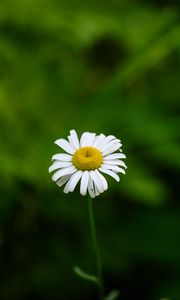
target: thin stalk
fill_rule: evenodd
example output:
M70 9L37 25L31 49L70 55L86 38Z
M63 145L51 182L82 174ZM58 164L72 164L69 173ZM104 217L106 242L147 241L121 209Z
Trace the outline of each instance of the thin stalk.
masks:
M101 300L105 299L104 298L104 291L102 277L102 269L101 256L99 248L97 236L95 222L93 213L92 200L89 196L88 198L88 207L90 224L92 241L95 255L96 259L97 276L98 280L99 298Z

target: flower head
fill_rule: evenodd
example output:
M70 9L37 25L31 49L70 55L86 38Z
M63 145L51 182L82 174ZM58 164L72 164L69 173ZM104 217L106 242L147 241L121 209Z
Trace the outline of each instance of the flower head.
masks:
M108 187L107 181L102 173L109 175L119 182L120 178L117 173L121 173L125 174L126 165L122 159L126 158L121 149L121 141L112 135L106 136L103 134L97 135L94 133L84 132L79 140L75 130L71 130L67 140L63 139L59 139L54 142L67 153L59 153L52 156L53 164L49 167L49 172L55 171L51 179L59 186L65 185L64 190L65 193L72 192L80 180L80 193L84 196L88 193L93 198L104 192Z

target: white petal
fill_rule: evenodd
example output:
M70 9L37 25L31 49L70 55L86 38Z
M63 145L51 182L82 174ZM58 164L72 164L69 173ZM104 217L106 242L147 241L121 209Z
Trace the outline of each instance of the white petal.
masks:
M82 175L80 187L80 191L81 195L85 196L87 194L87 190L89 181L89 171L84 171Z
M72 175L71 176L71 177L68 183L69 185L69 191L72 192L73 192L81 177L83 173L84 172L79 170Z
M99 172L100 171L111 176L112 177L118 182L120 181L120 177L115 173L112 171L107 169L99 168Z
M63 192L64 190L64 193L74 192L73 191L75 188L78 182L81 177L82 173L81 171L76 171L71 177L65 186Z
M69 143L70 141L71 147L72 147L74 151L76 151L76 147L74 145L73 140L70 134L68 137Z
M88 191L91 198L95 198L95 191L93 181L91 177L92 176L89 176Z
M55 161L49 168L49 173L60 168L62 168L72 166L72 162L67 162Z
M114 146L116 144L120 144L121 145L119 141L121 140L116 139L114 140L113 140L109 142L103 146L102 151L103 153Z
M84 132L81 137L80 140L80 146L82 147L87 146L88 142L89 132Z
M118 150L121 146L121 144L119 143L117 143L113 145L107 149L108 150L103 151L103 156L105 156L114 152Z
M95 186L97 186L98 190L102 193L104 192L104 188L103 185L96 172L92 170L91 172L90 170L90 175L93 181Z
M74 173L77 169L73 166L69 166L71 167L64 168L59 170L55 173L54 174L52 177L53 182L54 181L58 181L56 180L60 179L60 177L70 174Z
M96 135L94 134L96 133L85 132L82 136L80 141L81 147L90 146L92 146L92 144L94 140Z
M126 174L125 170L121 168L120 169L119 167L117 172L119 173Z
M87 138L87 146L92 146L93 143L96 135L95 133L89 133L88 137Z
M65 186L63 190L63 192L67 194L68 193L70 192L69 187L69 181L68 181Z
M103 163L107 165L117 165L121 166L125 168L127 168L126 163L125 165L124 161L120 160L109 160L103 159Z
M62 153L63 154L59 153L61 154L57 154L53 155L52 160L69 161L72 161L72 156L71 155Z
M108 135L106 138L106 141L110 141L114 139L116 139L116 137L112 135Z
M60 187L66 183L72 175L70 174L62 177L56 182L59 187Z
M123 154L121 153L116 153L114 154L108 155L103 158L106 159L110 159L108 160L113 159L122 159L127 157Z
M97 185L95 185L95 196L99 196L100 194L100 192L98 188L97 189Z
M113 135L109 135L106 137L107 141L110 141L114 139L114 140L117 139L117 138ZM120 142L121 140L118 139Z
M102 142L100 146L98 146L99 150L103 150L101 149L109 142L116 139L113 135L108 135L110 136L105 137L104 141Z
M120 173L118 172L125 174L125 173L124 169L121 168L117 166L113 165L102 164L101 167L105 169L109 169L114 171L115 172Z
M105 177L97 170L95 171L97 175L98 175L100 180L101 180L104 190L107 190L108 188L107 179L106 181Z
M103 152L110 148L111 147L115 144L120 142L120 140L116 139L114 139L110 141L105 141L107 142L103 144L105 145L101 146L101 151Z
M74 146L76 150L80 148L80 145L79 140L77 134L75 130L71 130L70 133L72 143Z
M103 134L101 134L97 136L96 137L92 145L93 147L97 147L98 148L103 142L104 144L105 139L105 135Z
M55 141L55 145L56 144L60 147L65 151L70 154L74 154L75 151L69 142L64 139L59 139Z

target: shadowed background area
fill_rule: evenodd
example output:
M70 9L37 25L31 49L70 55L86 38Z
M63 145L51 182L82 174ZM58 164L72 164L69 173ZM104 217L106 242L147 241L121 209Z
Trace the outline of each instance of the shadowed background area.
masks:
M51 156L59 151L57 146L52 143L59 137L66 138L70 129L75 128L79 134L85 131L115 135L122 140L124 152L127 156L127 175L121 177L120 184L108 178L109 188L106 193L94 200L94 210L102 254L105 288L107 293L114 288L120 289L120 300L157 300L164 298L180 300L180 244L179 240L180 224L179 182L180 158L179 132L180 64L180 6L178 0L155 1L127 0L97 1L51 0L0 0L0 7L0 156L1 174L0 189L1 193L0 208L0 300L29 300L59 299L86 300L97 299L96 286L77 277L72 270L74 263L91 274L95 271L93 254L90 240L86 197L79 196L79 188L72 194L65 195L51 180L48 169L51 163Z

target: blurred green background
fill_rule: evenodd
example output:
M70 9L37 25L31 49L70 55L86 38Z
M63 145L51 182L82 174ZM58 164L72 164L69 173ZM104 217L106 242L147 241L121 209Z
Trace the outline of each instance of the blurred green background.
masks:
M72 267L75 263L88 272L94 272L94 262L89 235L89 226L87 214L87 199L79 195L78 188L75 193L66 195L52 182L47 170L51 162L51 156L59 150L53 143L58 137L66 138L70 129L75 128L79 134L86 131L115 135L123 141L123 150L127 157L127 175L122 177L119 184L109 178L109 190L94 201L94 209L103 260L103 268L106 293L115 287L121 291L120 300L158 300L162 298L180 300L180 244L179 237L180 227L179 176L180 164L179 125L180 72L180 4L178 0L120 0L79 1L71 0L0 0L0 120L1 124L0 153L1 176L0 187L1 192L0 211L0 299L25 300L57 299L88 300L97 299L97 291L93 284L83 281L72 272Z

